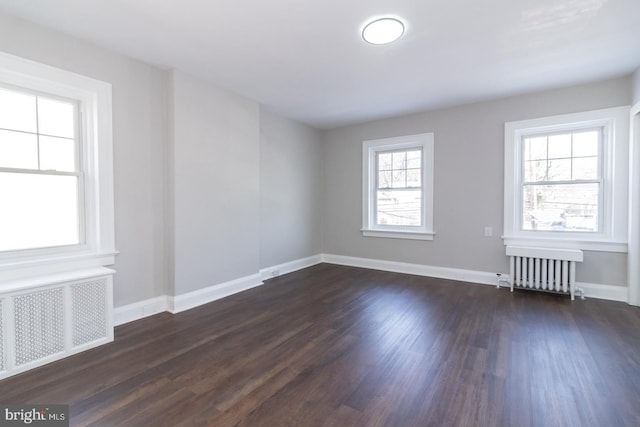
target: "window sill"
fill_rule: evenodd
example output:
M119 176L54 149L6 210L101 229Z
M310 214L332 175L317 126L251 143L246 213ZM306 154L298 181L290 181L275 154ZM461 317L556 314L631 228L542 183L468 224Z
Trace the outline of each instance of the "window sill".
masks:
M20 258L9 259L5 259L0 262L0 283L9 280L16 280L36 276L55 274L68 271L88 269L107 266L115 264L115 258L118 252L114 250L103 252L59 253L54 253L34 258L18 259Z
M565 249L576 249L593 251L627 253L628 249L627 242L607 241L602 240L574 239L565 239L538 237L519 236L502 236L505 246L538 247Z
M430 241L434 240L435 233L429 232L418 232L404 231L392 230L394 231L379 230L361 229L363 237L369 237L390 238L397 239L420 240Z

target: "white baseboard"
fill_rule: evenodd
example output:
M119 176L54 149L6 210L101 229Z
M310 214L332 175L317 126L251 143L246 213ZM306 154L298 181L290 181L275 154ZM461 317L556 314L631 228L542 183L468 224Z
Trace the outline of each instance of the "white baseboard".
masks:
M490 285L497 285L497 277L495 273L461 269L415 264L391 261L362 258L328 254L322 254L323 261L328 263L373 269L394 272L461 281Z
M441 267L372 259L345 256L329 254L323 254L322 257L323 262L342 265L394 272L461 281L480 284L497 285L497 278L495 273L461 269ZM592 298L624 302L628 302L628 291L627 287L601 284L587 283L577 283L578 287L583 289L587 298ZM503 273L503 277L509 277L508 273Z
M181 312L263 284L263 280L289 273L324 262L334 264L365 268L475 283L495 286L497 282L496 274L491 272L478 271L364 258L329 254L321 254L261 269L259 274L251 275L177 296L161 296L115 308L114 313L114 322L116 326L166 311L173 313ZM586 297L623 302L628 302L628 287L589 283L578 283L577 286L583 289ZM504 277L509 277L505 272Z
M593 298L600 299L623 302L628 302L628 288L625 286L618 286L602 284L588 283L577 282L576 284L578 288L583 288L586 298Z
M166 295L153 298L126 305L114 308L114 325L116 326L124 324L166 311L168 307Z
M258 273L212 286L176 296L170 296L167 298L168 302L168 311L174 314L214 301L251 288L259 286L263 284Z
M313 256L295 260L260 270L259 274L254 274L184 294L173 296L165 295L114 308L114 322L116 326L166 311L173 313L178 313L231 295L263 284L262 280L297 271L323 262L322 255L318 254Z
M323 262L323 258L321 254L316 255L288 262L262 269L260 271L260 276L263 281L272 278L300 270Z

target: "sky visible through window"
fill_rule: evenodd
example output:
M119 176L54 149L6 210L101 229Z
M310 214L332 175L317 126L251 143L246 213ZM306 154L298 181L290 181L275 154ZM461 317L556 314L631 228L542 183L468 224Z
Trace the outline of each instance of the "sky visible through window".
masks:
M599 168L601 129L593 129L576 132L525 137L523 141L524 147L523 190L523 230L562 231L579 231L598 232L599 198L601 188Z
M80 240L79 190L80 180L78 161L76 126L77 108L76 103L6 88L0 88L0 199L3 207L0 211L0 251L6 251L78 244Z

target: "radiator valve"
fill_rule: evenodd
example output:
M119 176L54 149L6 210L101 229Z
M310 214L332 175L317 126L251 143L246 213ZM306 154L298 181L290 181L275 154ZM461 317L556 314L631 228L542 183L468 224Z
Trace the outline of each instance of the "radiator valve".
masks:
M508 276L503 276L503 274L501 273L496 273L497 279L497 288L500 288L501 284L501 283L508 287L510 287L510 282Z

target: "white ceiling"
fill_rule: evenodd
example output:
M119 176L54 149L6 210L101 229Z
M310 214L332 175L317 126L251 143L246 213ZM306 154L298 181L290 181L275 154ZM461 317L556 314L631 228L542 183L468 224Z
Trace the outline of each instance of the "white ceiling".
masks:
M0 0L0 10L70 34L123 53L168 68L177 68L264 104L286 116L323 128L528 92L627 75L640 65L640 0L324 0ZM383 46L370 45L361 39L360 30L369 19L386 15L401 17L406 23L406 34L395 43Z

